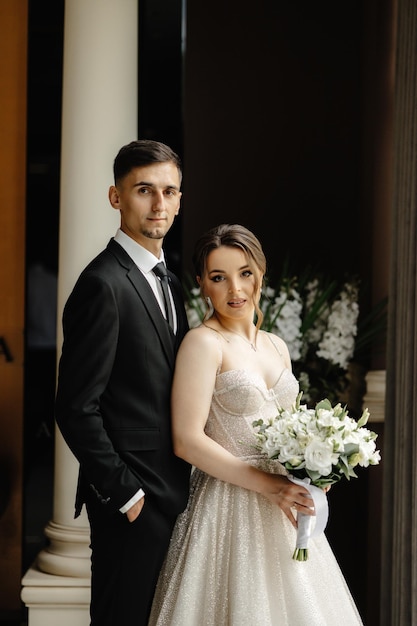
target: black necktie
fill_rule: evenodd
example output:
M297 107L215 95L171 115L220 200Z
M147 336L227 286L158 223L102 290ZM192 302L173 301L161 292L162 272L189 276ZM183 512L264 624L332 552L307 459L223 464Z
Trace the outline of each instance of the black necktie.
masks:
M159 277L163 293L165 304L165 308L167 320L173 331L174 329L174 322L168 286L169 279L167 273L164 263L160 262L152 269L153 273L158 277Z

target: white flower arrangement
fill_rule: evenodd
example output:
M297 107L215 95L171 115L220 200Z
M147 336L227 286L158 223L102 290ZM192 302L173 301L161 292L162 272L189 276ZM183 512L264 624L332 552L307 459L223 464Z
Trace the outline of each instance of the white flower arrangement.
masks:
M381 458L376 446L377 434L365 427L369 417L369 412L366 408L358 421L350 417L346 408L339 403L332 407L328 398L316 404L315 409L309 409L306 404L301 404L302 391L289 411L278 407L276 416L266 421L259 419L253 423L254 433L257 448L269 458L278 460L288 471L293 479L304 481L306 488L310 485L321 490L343 479L358 478L355 470L356 466L365 467L379 464ZM310 523L311 516L302 515L298 517L300 531L293 556L294 560L308 560L307 542L310 535L303 522Z
M308 402L314 403L324 396L328 397L333 401L337 401L347 385L346 373L355 351L355 341L358 330L359 305L358 300L359 293L357 280L343 282L319 280L317 277L311 280L294 278L282 280L279 290L266 290L267 297L261 303L261 308L264 314L263 328L282 337L288 346L292 360L293 369Z
M276 290L267 287L260 301L260 307L265 317L265 321L269 327L268 330L281 337L287 344L292 360L297 361L301 358L303 345L302 322L303 303L300 295L293 285L287 287L283 286Z

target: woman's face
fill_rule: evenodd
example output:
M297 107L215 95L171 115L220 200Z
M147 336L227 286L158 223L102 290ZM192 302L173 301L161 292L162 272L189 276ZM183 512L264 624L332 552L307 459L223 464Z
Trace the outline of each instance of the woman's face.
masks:
M246 255L239 247L222 246L210 252L207 258L206 272L203 279L198 280L204 297L209 297L213 307L217 314L223 317L241 319L247 315L253 318L255 301L259 301L262 276L258 270L250 267ZM253 272L257 272L257 281ZM259 287L256 288L256 281Z

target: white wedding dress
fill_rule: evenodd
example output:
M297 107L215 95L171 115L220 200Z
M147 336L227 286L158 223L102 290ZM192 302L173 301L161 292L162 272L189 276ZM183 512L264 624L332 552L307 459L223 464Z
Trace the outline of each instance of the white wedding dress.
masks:
M196 469L191 477L191 493L187 509L178 518L166 560L160 576L148 626L359 626L362 622L340 569L324 534L309 541L309 560L301 562L292 559L297 533L279 507L260 495L213 478ZM298 392L298 384L292 373L285 369L272 389L267 389L264 381L255 374L245 370L231 370L219 374L206 429L207 434L235 455L254 465L275 473L285 474L286 470L276 461L270 461L256 451L252 427L253 420L275 416L277 403L288 408L294 401Z

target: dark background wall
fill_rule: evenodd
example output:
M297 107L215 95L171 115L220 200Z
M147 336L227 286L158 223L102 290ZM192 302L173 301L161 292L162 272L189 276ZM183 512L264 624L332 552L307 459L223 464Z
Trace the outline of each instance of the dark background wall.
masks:
M26 226L26 283L25 358L24 377L25 381L24 414L24 525L22 573L26 571L46 541L43 531L46 524L52 517L54 437L53 407L55 392L56 370L56 347L52 342L40 344L37 337L39 326L44 330L46 321L40 325L30 323L45 312L51 336L56 312L56 281L58 268L58 250L61 120L64 0L29 0L28 41L27 116ZM43 271L40 283L38 271Z
M288 253L293 265L299 267L320 261L337 272L360 270L361 196L362 86L363 2L358 0L341 5L330 1L289 3L264 0L257 2L233 0L213 3L188 2L185 69L184 126L184 154L186 170L183 219L183 263L188 269L194 235L220 222L240 222L255 231L264 245L272 275L279 273L282 262Z

